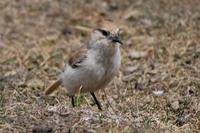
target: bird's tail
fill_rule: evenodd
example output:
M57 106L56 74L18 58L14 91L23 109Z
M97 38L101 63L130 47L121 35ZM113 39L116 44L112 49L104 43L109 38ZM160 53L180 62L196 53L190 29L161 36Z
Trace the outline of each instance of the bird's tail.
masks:
M51 94L52 93L60 86L62 82L61 79L56 80L50 87L49 87L45 90L44 94L47 95Z

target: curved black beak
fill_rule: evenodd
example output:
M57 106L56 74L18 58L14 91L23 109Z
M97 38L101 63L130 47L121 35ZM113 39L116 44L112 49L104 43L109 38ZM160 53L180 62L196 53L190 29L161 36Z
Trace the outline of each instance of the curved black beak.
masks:
M122 46L123 44L120 38L118 37L120 36L115 36L111 38L113 42L120 43Z

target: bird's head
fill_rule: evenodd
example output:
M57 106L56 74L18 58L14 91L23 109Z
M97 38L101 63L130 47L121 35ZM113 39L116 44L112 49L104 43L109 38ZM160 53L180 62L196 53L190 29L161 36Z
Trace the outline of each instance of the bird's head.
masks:
M119 45L123 44L119 36L119 30L117 30L114 32L109 31L105 29L98 29L94 30L91 34L90 42L89 43L89 47L94 48L102 48L100 47L108 48L112 48L119 47Z

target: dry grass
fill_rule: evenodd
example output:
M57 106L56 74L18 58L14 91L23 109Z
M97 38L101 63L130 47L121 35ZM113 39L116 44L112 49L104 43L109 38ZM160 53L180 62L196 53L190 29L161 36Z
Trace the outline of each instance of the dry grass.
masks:
M34 129L46 132L65 132L71 131L76 132L181 132L198 132L200 128L200 97L200 8L200 4L199 0L122 0L94 1L88 0L68 2L61 0L47 1L49 0L2 0L0 3L0 102L0 132L29 132ZM98 92L99 99L102 103L104 111L99 112L95 106L91 106L91 96L88 94L82 94L79 98L78 103L79 107L71 108L70 100L61 90L51 97L45 97L42 93L45 87L49 85L51 81L56 79L69 55L89 36L88 29L98 28L106 19L112 20L116 25L120 26L123 30L122 36L125 44L122 49L123 61L120 74L106 89L108 99L102 91ZM109 107L109 102L111 103L113 108Z

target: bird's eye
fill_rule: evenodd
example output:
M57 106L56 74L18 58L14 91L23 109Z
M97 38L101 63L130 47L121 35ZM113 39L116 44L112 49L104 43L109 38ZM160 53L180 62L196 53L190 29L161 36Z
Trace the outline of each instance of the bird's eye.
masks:
M102 34L103 35L107 37L110 33L110 32L102 29L98 29L98 32L99 30Z

